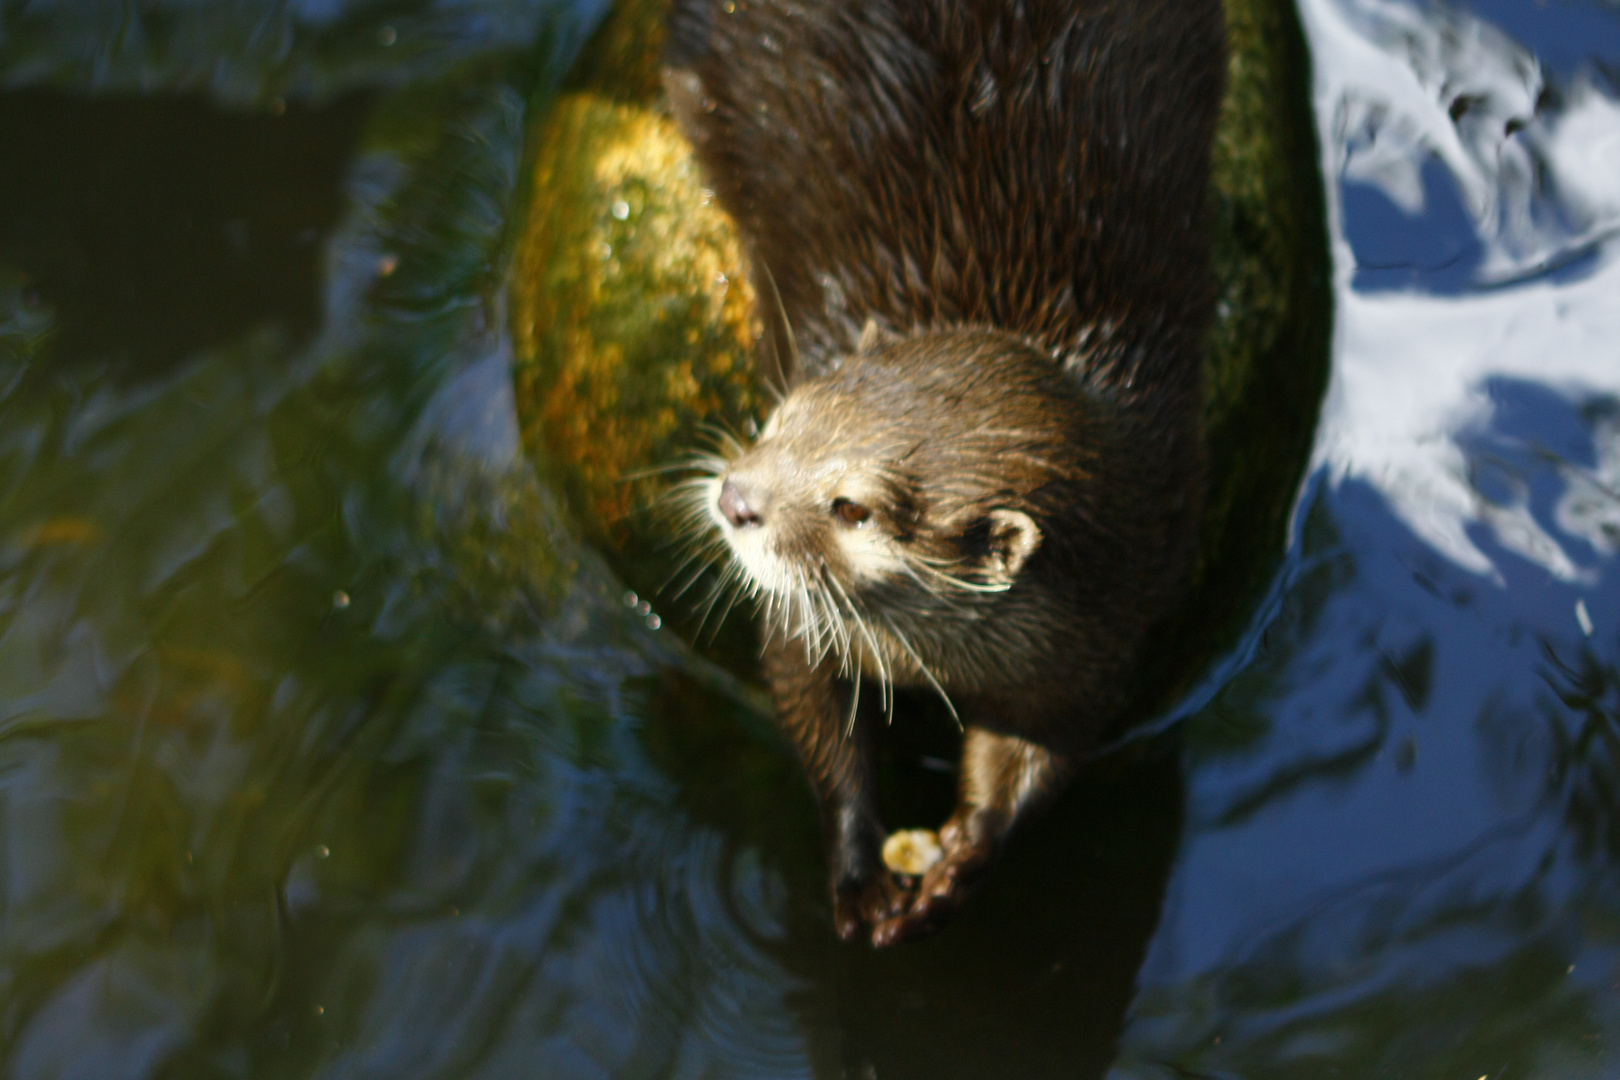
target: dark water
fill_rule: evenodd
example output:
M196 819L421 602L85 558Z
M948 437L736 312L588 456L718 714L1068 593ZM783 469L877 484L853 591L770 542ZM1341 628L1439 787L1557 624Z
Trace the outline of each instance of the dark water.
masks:
M13 1077L1445 1077L1620 1077L1620 197L1620 9L1600 0L1484 0L1471 7L1305 0L1339 280L1333 380L1288 554L1241 650L1204 687L1174 732L1111 756L1016 847L991 891L941 939L880 956L831 941L809 798L750 689L653 627L573 530L517 444L502 296L526 123L597 14L593 5L304 1L282 5L0 4L0 733L0 1057ZM938 805L950 778L913 769L897 797Z

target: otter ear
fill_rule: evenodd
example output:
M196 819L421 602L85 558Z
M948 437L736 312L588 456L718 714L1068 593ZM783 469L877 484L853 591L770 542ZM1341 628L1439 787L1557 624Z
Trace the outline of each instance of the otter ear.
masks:
M856 354L865 354L898 341L900 337L880 325L875 318L869 317L865 323L858 340L856 350Z
M1039 547L1042 540L1041 530L1030 516L1022 512L1008 509L996 509L989 513L989 548L988 569L997 584L1009 585L1027 561Z

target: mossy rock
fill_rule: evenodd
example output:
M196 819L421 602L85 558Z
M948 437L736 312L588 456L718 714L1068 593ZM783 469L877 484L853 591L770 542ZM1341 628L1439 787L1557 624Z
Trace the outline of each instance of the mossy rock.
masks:
M595 36L566 84L536 118L530 141L528 199L512 285L518 407L526 446L568 500L586 535L617 564L633 588L653 595L680 561L653 506L669 483L665 469L713 441L713 430L747 431L770 406L755 348L762 329L736 228L704 187L698 166L661 97L658 75L663 0L619 3ZM1289 0L1227 0L1230 67L1214 150L1215 267L1222 288L1207 374L1206 425L1213 481L1191 598L1157 644L1149 707L1182 690L1214 650L1229 646L1275 564L1306 457L1327 372L1331 317L1329 266L1306 46Z

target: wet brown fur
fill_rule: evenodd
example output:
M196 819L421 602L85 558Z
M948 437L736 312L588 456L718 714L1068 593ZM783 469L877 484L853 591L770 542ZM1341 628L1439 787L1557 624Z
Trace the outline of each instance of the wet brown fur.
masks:
M764 439L729 463L726 475L765 515L775 553L805 576L845 622L845 637L814 640L786 607L773 608L764 660L783 728L797 748L827 817L838 932L849 938L867 927L878 944L935 930L970 894L1016 821L1055 791L1121 707L1120 691L1185 576L1202 501L1201 368L1213 303L1205 214L1211 140L1225 57L1219 0L804 1L678 0L671 14L666 88L715 190L748 239L755 283L796 345L790 394ZM959 808L941 832L947 859L914 890L902 889L880 865L881 825L872 788L871 732L850 723L852 683L865 672L944 692L966 726ZM828 496L856 481L872 530L908 559L906 572L860 581L837 544ZM1003 526L1023 519L1037 527L1031 536Z

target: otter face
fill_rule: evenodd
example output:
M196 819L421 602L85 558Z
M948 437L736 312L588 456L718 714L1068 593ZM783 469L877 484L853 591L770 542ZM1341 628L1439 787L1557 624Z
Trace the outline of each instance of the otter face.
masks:
M922 496L917 479L897 463L904 447L873 445L869 439L850 438L850 424L836 418L856 405L813 384L792 394L772 416L756 445L733 460L712 485L709 513L753 585L765 593L783 595L805 587L805 581L830 576L845 588L874 584L904 572L907 545L915 538Z
M834 648L847 663L851 648L879 650L885 631L901 641L928 637L931 622L959 619L972 604L1015 589L1043 541L1043 494L1080 476L1074 432L1077 397L1051 359L1004 335L971 329L867 346L831 373L800 383L772 415L756 444L736 454L702 489L707 517L719 532L748 591L763 599L769 630L803 638L814 653Z

